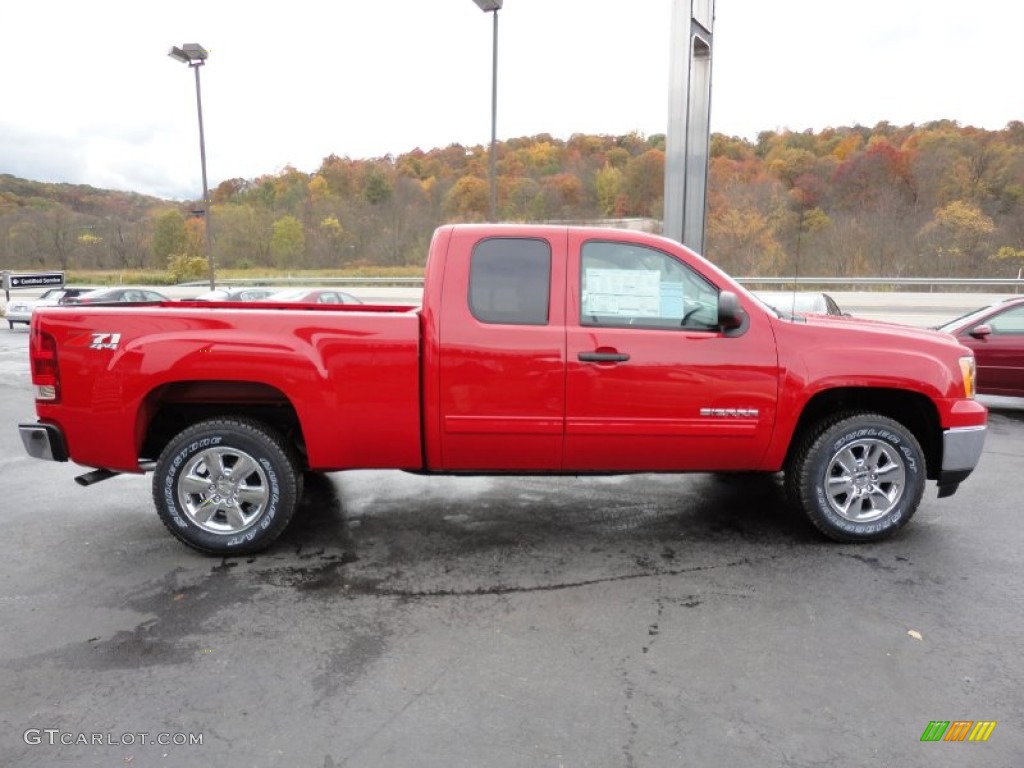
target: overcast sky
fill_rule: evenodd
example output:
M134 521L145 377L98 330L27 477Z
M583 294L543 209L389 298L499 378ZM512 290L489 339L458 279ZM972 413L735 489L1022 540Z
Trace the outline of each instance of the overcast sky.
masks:
M308 173L329 153L364 158L458 144L487 144L490 135L491 19L470 0L398 0L142 2L134 0L12 2L2 9L5 61L0 81L0 172L43 181L82 183L175 198L196 198L202 193L194 80L190 69L166 56L169 46L198 41L211 52L201 74L210 188L224 179L274 173L289 163ZM945 118L993 130L1024 117L1024 4L1017 0L860 0L856 4L831 0L716 0L713 57L712 131L753 138L766 128L801 130L884 121L899 125ZM507 0L499 18L498 139L530 135L664 133L667 125L670 18L675 0Z

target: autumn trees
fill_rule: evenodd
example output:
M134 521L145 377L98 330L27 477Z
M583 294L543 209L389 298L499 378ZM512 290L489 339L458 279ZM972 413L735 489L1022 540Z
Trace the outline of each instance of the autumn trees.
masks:
M895 127L883 122L873 128L828 129L819 133L763 132L755 142L717 136L713 139L709 191L708 256L735 273L902 276L1012 276L1024 235L1024 124L1012 123L1000 132L961 127L947 120L919 126Z
M853 126L813 132L765 131L752 140L715 134L711 139L706 255L734 274L1011 276L1024 266L1024 123L1014 122L999 132L963 127L949 120L917 126ZM312 173L289 167L255 179L225 179L211 191L215 261L221 267L291 269L421 265L432 229L447 221L484 221L489 206L487 147L456 145L368 159L328 155ZM204 220L193 216L188 205L70 185L47 185L0 175L0 267L165 268L170 257L204 254ZM664 136L574 135L564 140L544 134L498 142L498 217L508 221L593 221L605 218L661 218L665 168Z

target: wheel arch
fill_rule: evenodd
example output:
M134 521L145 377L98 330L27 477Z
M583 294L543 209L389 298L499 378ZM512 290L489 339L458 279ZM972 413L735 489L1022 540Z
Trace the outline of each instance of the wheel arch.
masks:
M156 459L175 436L196 423L215 417L243 417L257 420L276 430L285 442L293 447L304 464L306 460L305 441L300 418L294 405L284 392L268 384L252 381L215 380L211 381L179 381L162 384L148 393L141 401L135 422L137 455L142 459Z
M856 387L843 387L818 392L805 403L791 437L783 466L788 466L804 435L828 416L840 412L867 412L880 414L900 423L915 435L924 453L928 479L936 479L941 466L942 454L942 433L938 412L933 402L924 394L896 388Z

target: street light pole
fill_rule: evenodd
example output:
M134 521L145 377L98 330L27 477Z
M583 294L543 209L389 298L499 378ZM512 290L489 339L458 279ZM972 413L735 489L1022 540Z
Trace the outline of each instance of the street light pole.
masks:
M492 223L497 220L497 181L496 158L496 126L497 104L498 60L498 11L503 7L503 0L473 0L482 11L493 13L492 69L491 131L491 138L489 154L489 219Z
M215 290L215 271L213 255L213 236L210 212L210 200L207 179L205 144L201 97L200 77L199 69L208 57L208 51L198 44L184 44L181 48L172 47L167 55L186 64L195 71L195 76L199 130L203 192L203 205L202 210L205 226L209 277L211 290Z

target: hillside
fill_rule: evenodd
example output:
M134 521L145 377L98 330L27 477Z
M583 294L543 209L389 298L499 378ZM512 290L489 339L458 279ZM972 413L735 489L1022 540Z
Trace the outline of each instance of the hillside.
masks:
M707 256L735 274L767 274L979 276L1015 274L1024 263L1024 123L1015 122L996 132L939 121L920 126L853 126L814 132L764 131L754 141L714 134L709 177ZM312 174L288 168L274 175L221 181L211 193L215 259L221 267L327 268L421 264L431 232L442 222L484 220L488 206L487 147L455 145L366 160L329 155ZM163 269L172 254L203 254L203 221L190 216L192 205L78 185L40 183L0 175L0 268ZM587 220L609 217L662 217L664 136L573 136L566 141L542 134L498 143L499 218L514 221Z

